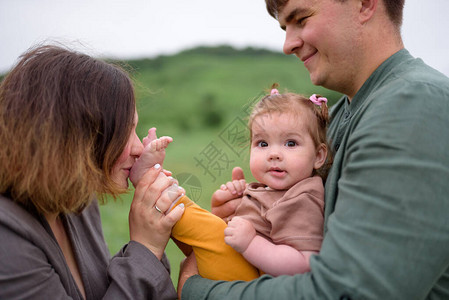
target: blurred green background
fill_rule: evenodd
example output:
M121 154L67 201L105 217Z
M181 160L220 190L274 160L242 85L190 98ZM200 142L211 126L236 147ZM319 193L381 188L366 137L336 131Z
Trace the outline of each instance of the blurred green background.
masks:
M168 146L164 167L172 172L186 190L188 195L201 206L209 210L211 194L222 184L230 180L231 172L234 166L242 166L248 180L252 180L248 165L249 151L246 142L248 137L245 123L249 105L266 93L274 82L280 83L280 93L287 90L309 96L315 92L328 97L331 106L341 95L311 84L307 70L296 57L261 49L250 48L239 50L226 46L217 47L200 47L184 51L172 56L161 56L156 58L123 62L134 78L138 104L139 122L137 130L139 137L143 138L150 127L156 127L158 136L167 135L173 137L174 142ZM111 253L115 254L129 239L128 224L128 213L133 194L132 190L117 200L108 199L107 204L101 207L104 234ZM166 251L171 263L173 283L177 283L180 261L185 257L171 240Z

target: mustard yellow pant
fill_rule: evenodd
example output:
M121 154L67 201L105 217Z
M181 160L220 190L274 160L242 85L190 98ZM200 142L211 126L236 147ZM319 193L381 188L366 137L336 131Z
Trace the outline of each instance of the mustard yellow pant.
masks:
M225 280L229 281L236 280L243 280L248 281L259 277L259 271L245 260L243 256L224 242L224 230L227 225L222 219L203 209L184 195L176 204L184 203L185 209L183 216L172 229L172 238L185 255L189 255L193 249L196 257L199 273L203 277L214 280Z

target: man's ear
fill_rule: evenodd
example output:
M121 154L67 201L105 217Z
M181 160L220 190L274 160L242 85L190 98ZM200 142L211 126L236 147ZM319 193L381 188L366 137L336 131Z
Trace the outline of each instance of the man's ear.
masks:
M378 7L378 1L380 0L360 0L360 8L359 19L362 25L368 22L373 16Z
M322 144L317 148L317 150L316 157L314 165L314 169L316 169L316 170L322 167L326 160L327 156L327 149L326 145Z

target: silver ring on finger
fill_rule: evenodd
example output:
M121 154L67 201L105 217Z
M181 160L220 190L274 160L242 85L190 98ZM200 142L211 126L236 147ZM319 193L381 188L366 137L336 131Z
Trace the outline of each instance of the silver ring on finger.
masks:
M160 213L162 214L163 213L160 208L157 207L157 205L155 205L155 209Z

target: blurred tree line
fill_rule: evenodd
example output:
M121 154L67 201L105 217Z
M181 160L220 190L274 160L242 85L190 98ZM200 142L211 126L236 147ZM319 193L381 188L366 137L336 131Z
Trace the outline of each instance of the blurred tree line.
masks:
M314 93L319 93L329 98L331 105L339 98L340 94L312 85L307 71L300 60L293 56L287 56L282 53L263 49L250 48L236 49L230 46L223 45L214 47L198 47L183 51L175 55L128 61L126 67L131 73L135 83L138 102L139 117L143 135L146 128L154 126L165 129L170 132L188 132L205 128L218 128L239 114L245 106L256 97L265 94L274 82L280 83L280 92L289 91L295 92L309 96Z

